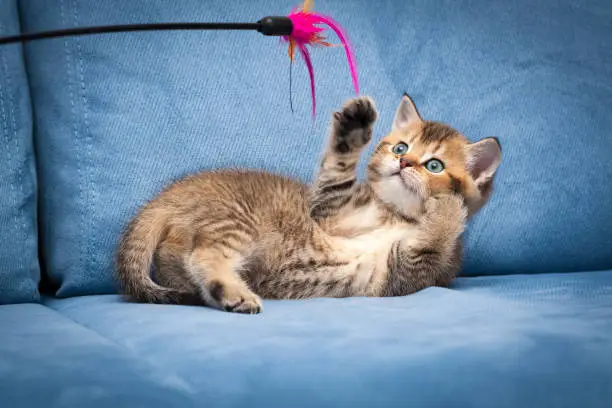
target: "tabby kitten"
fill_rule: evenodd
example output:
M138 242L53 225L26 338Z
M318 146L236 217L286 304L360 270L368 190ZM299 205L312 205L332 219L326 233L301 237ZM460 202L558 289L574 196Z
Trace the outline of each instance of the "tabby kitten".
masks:
M141 302L203 304L233 312L258 313L263 309L260 297L274 299L293 299L317 297L380 296L406 295L434 285L447 286L460 270L461 246L460 239L466 220L486 203L491 193L494 175L501 160L501 150L496 138L487 138L471 144L459 132L444 124L422 120L412 100L405 94L396 113L392 131L379 143L369 162L366 183L356 183L356 169L360 153L370 140L377 112L373 101L365 96L350 100L332 118L329 145L324 153L317 178L311 187L292 179L259 171L223 170L192 175L171 185L145 206L129 224L120 242L117 259L117 276L124 293ZM155 267L154 280L151 275L152 262Z

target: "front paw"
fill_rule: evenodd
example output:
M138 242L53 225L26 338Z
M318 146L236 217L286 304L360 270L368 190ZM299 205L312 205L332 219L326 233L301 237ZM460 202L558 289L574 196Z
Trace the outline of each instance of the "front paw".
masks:
M462 234L464 230L467 217L467 210L462 196L455 194L444 194L431 197L425 202L426 215L427 221L435 228L448 235L458 236Z
M333 113L333 128L332 130L333 146L338 153L346 153L358 151L370 142L372 134L372 127L378 116L374 101L370 98L365 96L352 99L346 102L341 111Z

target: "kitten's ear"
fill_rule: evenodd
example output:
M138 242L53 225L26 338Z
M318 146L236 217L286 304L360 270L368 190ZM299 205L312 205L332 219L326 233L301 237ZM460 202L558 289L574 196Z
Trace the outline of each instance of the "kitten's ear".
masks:
M478 186L482 185L492 179L501 162L501 146L497 138L489 137L467 145L466 167L472 177Z
M410 126L411 124L422 121L421 117L413 101L407 93L405 93L396 112L392 127L394 131L395 130L405 128Z

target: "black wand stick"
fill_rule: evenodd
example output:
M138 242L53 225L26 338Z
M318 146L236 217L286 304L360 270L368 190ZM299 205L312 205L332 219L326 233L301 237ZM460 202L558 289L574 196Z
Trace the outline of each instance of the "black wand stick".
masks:
M293 28L293 24L288 17L280 16L270 16L262 19L254 23L209 23L197 22L155 23L120 25L98 26L77 28L73 28L23 34L5 37L0 37L0 45L26 42L36 40L48 39L62 37L124 32L145 31L180 30L247 30L257 31L265 35L272 36L287 36L291 35Z

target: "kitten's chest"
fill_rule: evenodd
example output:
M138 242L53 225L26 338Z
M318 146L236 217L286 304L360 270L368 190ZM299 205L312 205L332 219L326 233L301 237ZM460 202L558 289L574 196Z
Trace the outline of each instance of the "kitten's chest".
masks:
M399 241L410 240L416 234L410 228L402 227L382 227L348 238L338 239L335 243L335 256L339 261L344 262L343 273L352 277L354 293L358 295L371 296L377 296L383 288L389 272L388 267L389 254L393 246Z
M370 257L377 258L382 256L385 257L389 252L394 244L398 241L409 240L414 234L414 229L403 227L380 227L342 240L342 244L338 249L348 253L355 257Z
M357 209L349 209L338 216L330 230L331 235L335 237L335 251L338 255L352 259L358 259L362 262L367 260L380 262L382 258L386 261L386 256L397 241L411 239L415 234L417 226L406 223L388 223L383 221L384 215L379 206L371 205Z

